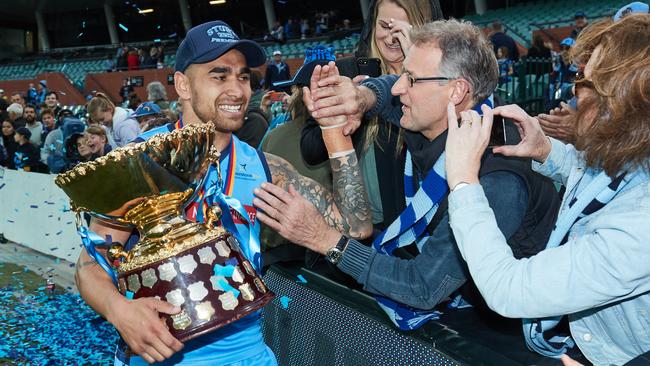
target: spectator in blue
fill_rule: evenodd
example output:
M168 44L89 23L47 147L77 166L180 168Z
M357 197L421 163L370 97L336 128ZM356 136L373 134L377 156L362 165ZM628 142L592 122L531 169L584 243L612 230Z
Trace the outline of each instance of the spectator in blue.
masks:
M519 60L519 51L516 43L513 38L508 35L504 32L502 23L499 21L494 21L492 24L492 33L489 38L493 46L495 54L496 54L499 48L505 46L508 50L508 57L513 61Z
M28 85L27 96L27 103L33 104L37 104L38 91L33 83L30 82Z
M40 80L37 86L38 90L37 97L36 95L35 103L36 105L40 105L44 103L47 95L48 95L47 82L46 80Z
M578 69L576 65L572 63L568 55L571 48L575 43L574 38L566 37L560 44L561 52L556 57L553 63L553 73L550 82L550 95L551 101L569 101L573 96L572 88L576 73Z
M463 186L453 190L448 197L451 226L459 249L477 286L492 309L505 316L533 318L524 323L527 346L548 356L562 358L565 365L576 365L565 353L570 345L544 339L553 335L551 328L563 315L567 317L573 342L593 365L648 365L647 354L633 362L629 361L650 350L650 265L650 229L650 162L648 110L650 106L650 14L626 16L619 22L607 19L590 26L581 33L572 53L585 68L576 81L577 114L574 120L577 138L575 146L549 138L543 133L537 120L515 105L484 111L484 119L470 113L467 124L449 123L446 168L449 187ZM524 260L514 258L495 222L493 210L489 206L477 177L481 155L488 143L493 113L514 120L523 138L519 145L494 148L494 152L508 156L532 157L534 170L566 186L566 195L545 251Z
M156 119L162 118L163 116L161 108L157 104L153 102L145 102L140 104L132 115L131 117L136 119L139 123L140 129L143 132L149 130L152 126L151 122Z
M273 86L273 82L283 81L291 79L291 73L289 67L282 59L282 52L279 50L275 50L273 53L273 60L267 64L264 81L264 88L273 90L278 91L286 91L285 88L280 86L278 87Z
M497 61L499 68L499 85L505 84L510 81L513 74L514 73L513 68L513 61L509 59L508 54L508 48L502 45L497 51Z

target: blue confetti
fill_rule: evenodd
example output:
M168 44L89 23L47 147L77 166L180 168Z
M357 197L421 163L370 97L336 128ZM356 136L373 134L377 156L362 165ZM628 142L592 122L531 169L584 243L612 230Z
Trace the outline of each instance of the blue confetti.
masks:
M133 299L134 295L134 292L130 291L127 290L125 294L125 297L128 299Z
M52 251L56 250L59 248L57 247L53 247L49 249Z
M113 347L105 346L116 344L119 335L110 324L97 316L78 295L67 293L56 293L50 284L28 291L20 280L14 285L0 288L0 324L0 359L6 362L27 365L113 365ZM89 342L90 339L100 339L102 342ZM25 267L24 272L30 271Z
M55 234L58 235L62 234L63 231L59 231Z
M237 258L232 257L234 258L230 258L227 260L225 262L226 265L237 266L239 263L237 259Z
M307 281L304 277L304 276L299 274L298 276L297 274L298 281L296 282L303 283L307 283Z
M15 208L14 209L15 212L19 212L19 209Z
M4 183L3 182L0 186L0 189L4 188L6 184Z
M38 208L38 205L30 205L30 208Z
M240 292L229 284L227 281L222 278L221 277L218 281L219 286L224 290L224 291L233 293L234 297L236 298L239 296Z
M120 23L118 23L119 27L125 31L126 32L128 32L128 28L122 24Z
M232 277L235 267L231 266L232 265L225 266L225 267L218 264L217 263L214 267L214 276Z
M6 221L9 223L14 223L14 221L12 220L7 219Z
M289 302L293 300L292 299L286 296L283 296L279 298L281 304L284 309L287 309L289 305Z

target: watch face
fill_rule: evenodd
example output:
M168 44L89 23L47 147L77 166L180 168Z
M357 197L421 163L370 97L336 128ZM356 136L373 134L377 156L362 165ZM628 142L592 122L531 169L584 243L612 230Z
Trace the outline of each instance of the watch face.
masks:
M332 248L334 249L330 249L326 255L327 260L334 264L338 263L342 257L342 252L336 248Z

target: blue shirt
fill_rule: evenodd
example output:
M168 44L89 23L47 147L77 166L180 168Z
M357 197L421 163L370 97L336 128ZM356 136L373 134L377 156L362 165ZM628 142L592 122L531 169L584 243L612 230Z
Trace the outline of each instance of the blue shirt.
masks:
M260 312L256 312L237 321L200 337L187 341L183 349L171 358L156 365L226 365L244 361L253 358L256 365L275 365L276 361L272 353L265 344L261 331ZM252 205L253 194L251 189L259 187L262 182L270 182L271 178L264 154L240 141L233 135L230 144L221 152L220 161L221 176L226 179L231 161L234 163L232 172L235 179L231 194L239 200L244 207L253 223L259 228L259 223L255 218L256 209ZM182 128L181 122L156 128L140 135L135 141L144 141L157 134L170 132L177 128ZM192 220L203 221L199 210L202 202L198 201L187 206L186 216ZM217 170L209 169L203 185L204 190L217 179ZM243 222L233 215L237 228L244 238L248 237L248 232L242 234L242 230L247 230ZM132 357L129 365L148 365L141 357ZM254 264L253 258L248 258ZM243 246L248 243L239 243ZM264 356L256 358L259 354ZM214 204L211 200L208 204Z
M572 335L583 354L595 365L624 364L638 355L650 350L650 212L650 177L647 173L642 183L632 187L626 187L604 207L574 224L568 234L568 241L562 246L546 250L530 258L516 260L496 224L493 213L480 185L471 185L449 194L450 223L460 251L478 288L489 306L501 315L516 318L533 318L568 315ZM551 139L552 151L544 164L533 163L533 169L566 186L568 192L578 191L589 183L600 171L586 167L579 153L573 146ZM563 210L569 202L563 202Z

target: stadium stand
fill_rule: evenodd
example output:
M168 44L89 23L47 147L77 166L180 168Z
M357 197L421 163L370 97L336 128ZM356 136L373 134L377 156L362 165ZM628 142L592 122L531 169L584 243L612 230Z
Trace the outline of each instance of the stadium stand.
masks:
M613 15L617 9L630 2L625 0L588 0L577 2L555 1L538 1L516 5L511 7L492 10L488 11L481 15L470 15L463 18L479 25L489 26L492 21L500 20L506 27L515 40L526 47L531 45L533 31L544 28L554 28L573 25L573 17L576 12L583 11L589 20Z

